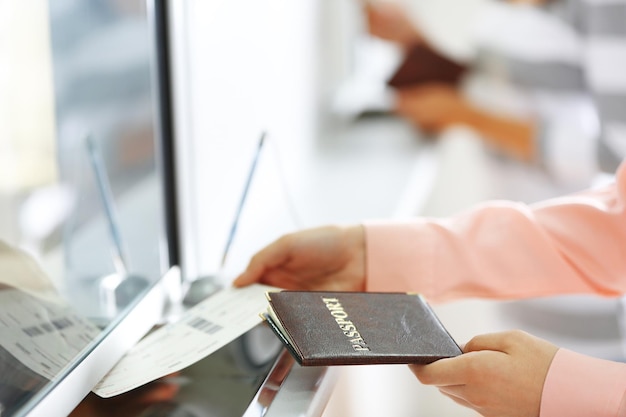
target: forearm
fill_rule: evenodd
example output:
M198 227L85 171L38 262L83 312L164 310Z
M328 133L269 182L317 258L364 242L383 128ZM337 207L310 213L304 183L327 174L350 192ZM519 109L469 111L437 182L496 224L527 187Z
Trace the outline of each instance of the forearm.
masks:
M469 108L465 116L465 122L479 133L489 144L511 156L524 161L534 161L537 152L535 140L536 134L536 128L533 122L525 120L491 114L477 109Z
M619 243L626 241L626 164L622 164L616 185L604 189L549 201L540 205L531 206L510 202L491 202L449 219L418 219L408 222L371 222L366 225L367 290L375 291L411 291L423 293L433 301L442 301L470 297L514 299L561 294L596 294L615 297L626 292L626 247Z

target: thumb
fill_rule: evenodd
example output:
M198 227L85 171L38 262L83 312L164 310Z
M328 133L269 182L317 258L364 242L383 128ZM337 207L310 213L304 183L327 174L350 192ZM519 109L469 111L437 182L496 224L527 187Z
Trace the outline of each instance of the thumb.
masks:
M463 346L463 353L486 350L497 351L505 353L509 352L519 343L520 339L526 338L531 336L524 332L519 330L515 330L511 331L501 332L487 334L476 336L473 338Z

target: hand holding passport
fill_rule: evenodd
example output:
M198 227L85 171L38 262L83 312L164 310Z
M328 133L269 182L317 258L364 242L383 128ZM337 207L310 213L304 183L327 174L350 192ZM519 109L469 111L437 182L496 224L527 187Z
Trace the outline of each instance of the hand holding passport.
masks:
M267 312L262 314L272 329L299 363L304 366L352 365L366 364L426 364L441 359L461 355L461 350L422 296L415 294L397 293L341 292L311 291L282 291L267 293L269 304Z
M365 0L363 6L369 33L373 36L401 46L405 53L402 61L387 83L390 87L398 89L431 83L457 84L468 69L464 64L457 62L441 53L434 47L430 43L408 15L407 9L397 4L386 2L370 2Z

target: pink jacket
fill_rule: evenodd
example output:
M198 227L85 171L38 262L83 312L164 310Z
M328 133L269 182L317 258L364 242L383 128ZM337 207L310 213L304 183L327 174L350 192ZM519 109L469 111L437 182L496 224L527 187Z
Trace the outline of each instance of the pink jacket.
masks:
M408 222L371 222L366 225L368 291L410 291L423 293L429 300L436 302L472 297L499 299L514 299L562 294L597 294L610 297L626 295L626 160L618 170L616 183L608 187L550 200L530 206L511 202L490 202L454 217L445 219L418 219ZM585 356L560 348L552 363L543 390L540 417L605 417L626 416L626 365Z

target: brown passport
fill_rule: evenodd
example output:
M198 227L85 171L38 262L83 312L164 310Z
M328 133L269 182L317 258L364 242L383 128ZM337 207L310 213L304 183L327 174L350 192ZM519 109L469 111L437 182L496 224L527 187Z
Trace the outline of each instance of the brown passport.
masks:
M433 83L458 84L467 71L467 67L464 65L446 57L424 43L420 43L409 48L400 66L388 81L387 84L391 87L398 89L422 84Z
M272 329L299 363L304 366L319 366L373 364L427 364L443 358L453 357L462 354L461 350L421 295L401 293L345 292L280 291L268 293L269 307L263 315Z

